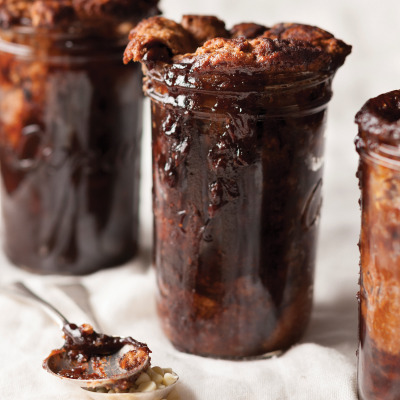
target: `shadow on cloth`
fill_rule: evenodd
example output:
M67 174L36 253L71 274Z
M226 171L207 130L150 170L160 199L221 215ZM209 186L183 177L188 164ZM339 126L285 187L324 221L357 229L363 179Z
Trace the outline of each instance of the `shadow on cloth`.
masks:
M356 295L346 294L345 296L339 297L334 301L327 303L315 303L310 323L308 328L301 342L312 342L323 346L332 347L342 351L348 351L352 349L356 352L358 337L358 313Z

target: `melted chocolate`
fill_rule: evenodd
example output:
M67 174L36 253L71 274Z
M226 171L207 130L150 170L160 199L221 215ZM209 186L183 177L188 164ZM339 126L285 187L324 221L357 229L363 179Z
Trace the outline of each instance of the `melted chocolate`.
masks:
M82 380L108 378L105 369L108 360L104 357L117 353L124 345L130 345L135 348L128 352L121 358L120 363L121 368L127 371L132 370L141 365L148 359L151 352L147 345L139 342L131 337L122 338L103 334L95 332L91 326L86 324L79 326L72 324L64 325L63 331L65 336L65 343L61 350L54 350L49 357L59 353L65 353L71 368L58 370L57 374L64 377ZM118 382L119 386L127 384L124 380L123 382ZM89 368L89 361L91 362L92 368Z
M74 359L88 359L94 356L100 356L114 354L125 345L132 345L146 351L148 355L150 351L146 345L137 341L131 337L127 337L123 338L114 336L110 336L100 333L95 332L90 326L86 325L78 326L74 324L69 324L64 326L63 331L65 335L65 342L63 349L67 351L69 356Z

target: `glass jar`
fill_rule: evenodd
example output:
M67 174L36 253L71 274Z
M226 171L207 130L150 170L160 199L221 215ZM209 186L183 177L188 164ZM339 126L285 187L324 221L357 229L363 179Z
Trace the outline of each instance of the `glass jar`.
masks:
M311 314L317 236L321 204L324 140L327 103L331 97L332 74L303 74L273 77L263 86L261 75L229 77L213 73L212 88L194 89L178 83L191 81L191 71L178 68L162 77L147 71L146 93L152 100L153 134L154 212L155 262L158 280L158 312L167 336L179 350L207 356L228 357L252 356L284 350L299 340L307 326Z
M109 31L105 33L91 29L44 29L31 26L15 25L0 30L0 154L5 253L14 264L38 273L83 274L122 263L134 256L137 247L138 203L142 98L140 68L134 65L124 66L121 59L128 35Z
M392 400L400 398L400 243L400 89L369 100L355 117L360 128L356 141L356 147L360 157L358 175L361 192L361 205L362 217L360 241L361 266L360 271L359 312L358 384L359 398L363 400L381 399Z
M213 16L185 15L180 24L162 17L153 17L141 22L132 30L123 61L141 61L145 75L144 90L152 103L153 199L154 221L154 255L158 284L158 312L166 335L179 350L206 356L237 358L276 354L298 341L306 328L311 313L316 245L321 204L324 138L327 104L331 97L332 78L352 48L323 29L307 25L280 23L269 28L253 23L237 24L228 31L224 22Z

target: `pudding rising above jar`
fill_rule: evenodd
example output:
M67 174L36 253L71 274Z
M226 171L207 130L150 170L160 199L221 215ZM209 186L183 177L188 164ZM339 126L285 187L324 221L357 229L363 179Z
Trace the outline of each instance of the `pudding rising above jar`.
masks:
M359 398L363 400L381 399L390 400L400 399L400 90L396 90L371 99L365 104L356 116L359 131L356 141L356 147L360 157L358 175L361 192L361 204L362 216L360 242L361 265L360 272L359 315L358 384Z
M324 137L327 104L331 97L332 77L350 52L350 47L319 28L296 24L279 24L269 28L254 24L240 24L227 31L223 22L214 17L184 16L181 24L159 17L142 21L131 33L124 60L141 61L145 74L144 91L152 100L153 156L154 256L158 285L158 309L164 330L171 341L180 350L201 355L221 357L244 357L285 350L299 339L307 326L311 309L316 243L321 202Z
M13 1L0 1L0 154L5 253L13 263L37 273L83 274L122 263L130 259L136 253L137 239L139 164L142 101L140 68L136 66L126 67L121 60L129 29L142 18L156 13L155 0L127 2L116 0L91 0L35 1L17 0Z

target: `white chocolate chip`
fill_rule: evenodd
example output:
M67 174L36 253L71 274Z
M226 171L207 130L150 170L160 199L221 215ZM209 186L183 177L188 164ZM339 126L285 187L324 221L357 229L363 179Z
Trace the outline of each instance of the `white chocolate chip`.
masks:
M163 368L163 375L166 373L172 373L172 371L173 373L172 368Z
M145 372L142 372L135 382L136 385L140 385L142 383L146 382L150 382L151 380L150 376Z
M148 382L144 382L139 385L138 390L140 392L149 392L153 391L157 389L156 383L152 381Z
M153 372L154 372L162 376L164 376L164 372L165 373L163 369L162 368L158 366L155 366L151 368Z
M154 371L153 369L149 368L147 371L147 372L151 379L153 381L157 384L159 384L163 382L163 376Z
M163 384L157 384L157 389L164 389L166 386Z
M177 381L178 377L172 370L171 368L163 368L157 366L153 367L149 367L146 371L141 373L136 380L133 386L130 387L125 390L121 391L121 393L127 393L150 392L157 390L160 390L175 383ZM104 387L99 387L95 388L89 388L90 391L101 393L116 393L116 389L107 389ZM180 398L174 390L168 397L162 400L180 400Z
M154 376L152 376L152 380L157 384L162 384L163 382L163 376L158 374L154 374Z
M169 386L173 384L177 381L177 376L171 373L166 373L163 378L163 383L165 386Z

